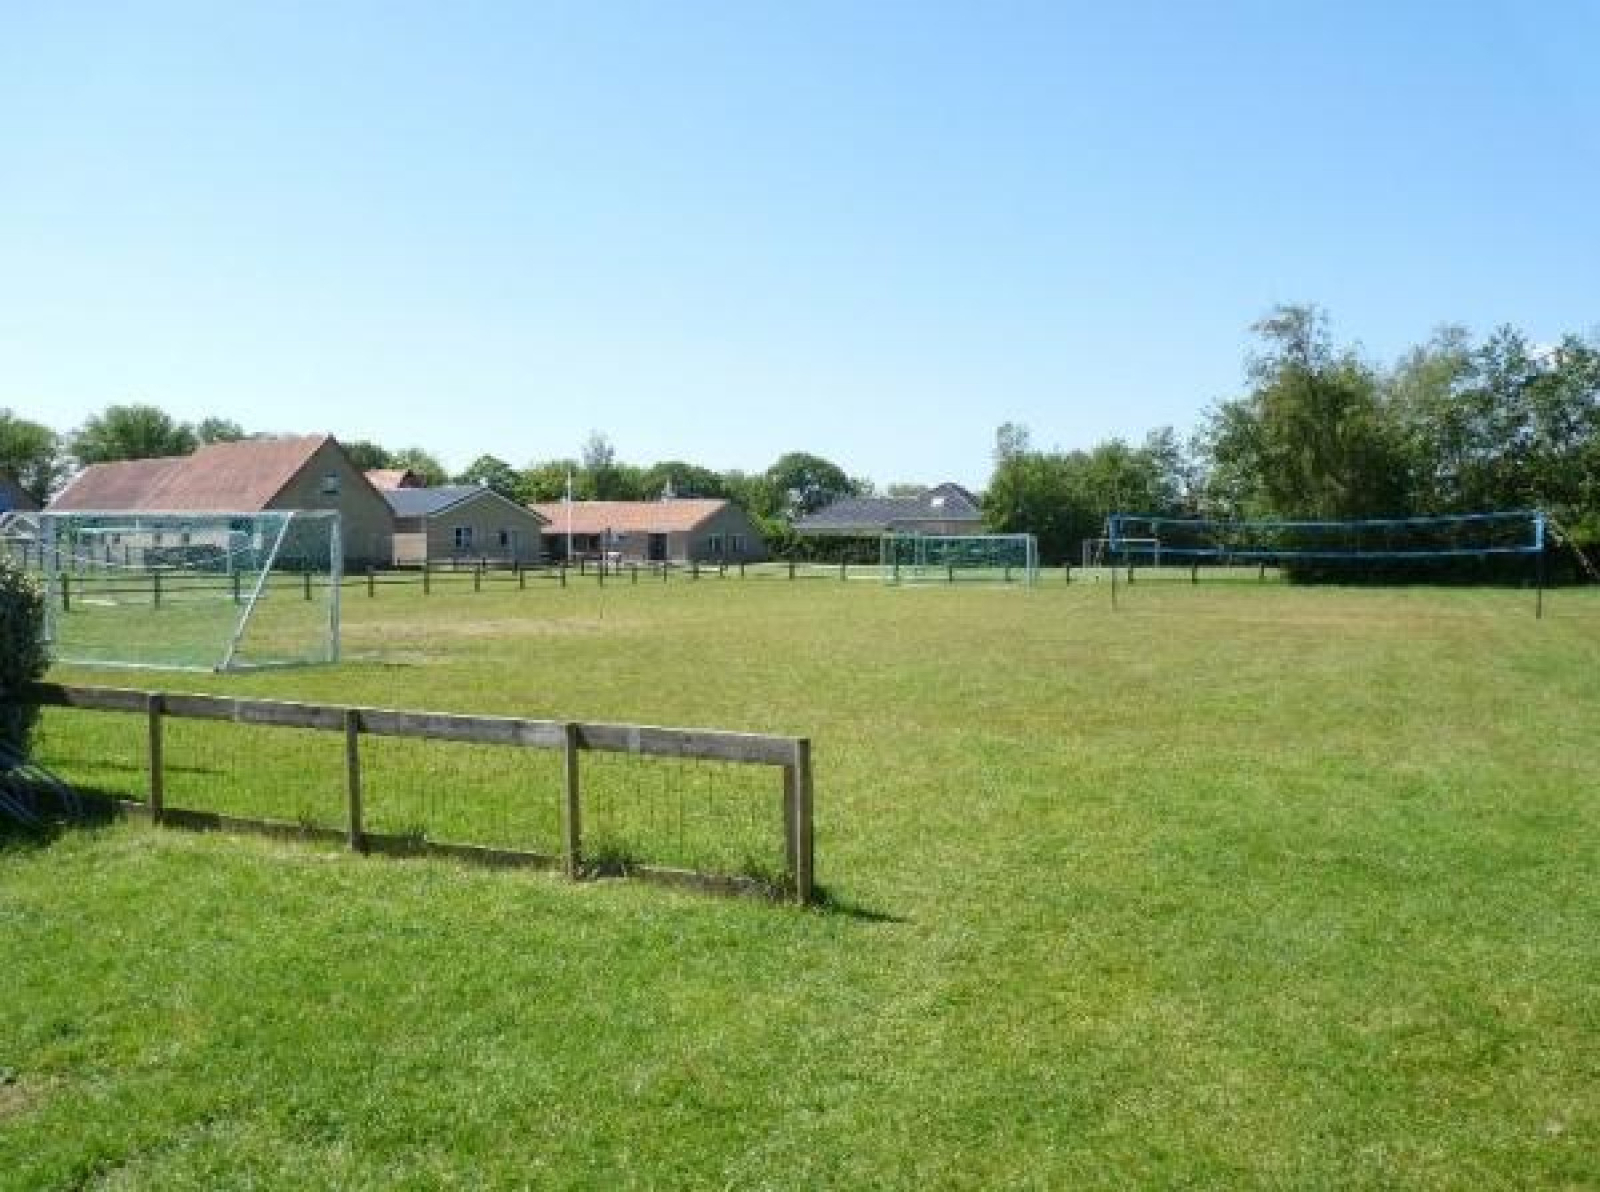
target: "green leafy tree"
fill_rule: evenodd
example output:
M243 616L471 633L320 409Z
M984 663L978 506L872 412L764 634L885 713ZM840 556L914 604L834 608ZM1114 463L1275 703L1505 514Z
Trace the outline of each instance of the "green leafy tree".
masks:
M1267 513L1289 517L1353 518L1405 512L1408 506L1407 457L1400 434L1383 401L1378 374L1352 351L1335 351L1329 338L1325 316L1315 307L1280 307L1254 327L1264 347L1249 360L1250 393L1220 406L1212 415L1207 442L1213 480L1212 503L1230 515Z
M341 441L341 445L346 454L357 469L364 471L387 469L394 466L392 452L377 443L364 440L354 440L347 442Z
M792 452L782 456L767 469L764 477L769 493L769 498L778 501L778 508L773 512L792 519L808 514L840 498L859 494L861 484L828 459L804 452Z
M524 474L502 460L492 455L481 455L468 468L454 478L454 483L482 485L511 500L520 503L526 501Z
M582 499L579 482L582 471L581 463L572 459L557 459L545 461L535 461L521 472L522 490L529 502L549 502L563 500L566 495L569 476L573 478L573 494L576 499Z
M37 706L18 698L22 688L42 676L48 663L44 632L44 599L38 584L10 557L0 557L0 746L26 756L32 727L37 719Z
M641 470L619 462L614 447L606 436L597 431L590 434L581 452L582 473L580 484L582 498L596 500L639 500L644 494Z
M207 417L194 426L194 434L199 443L206 444L241 441L249 437L240 424L234 421L217 417Z
M678 497L722 498L729 495L722 476L715 471L682 461L670 460L660 462L644 469L639 478L639 486L644 500L659 497L669 490Z
M15 416L10 410L0 409L0 471L9 474L29 496L42 505L46 502L65 473L66 463L62 456L60 436L47 426Z
M82 464L134 459L154 458L190 454L198 443L194 430L176 421L160 408L146 404L111 405L100 414L90 417L72 437L72 452Z
M390 458L389 467L397 469L407 469L417 474L428 488L447 484L449 474L437 457L420 447L409 447L393 453Z

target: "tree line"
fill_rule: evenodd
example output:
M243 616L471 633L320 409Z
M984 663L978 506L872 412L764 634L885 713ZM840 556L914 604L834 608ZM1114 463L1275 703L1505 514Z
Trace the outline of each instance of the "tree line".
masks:
M1326 313L1314 306L1281 306L1254 325L1242 394L1215 402L1186 437L1169 426L1151 431L1137 446L1115 438L1086 449L1038 449L1026 427L1008 422L998 429L984 511L992 530L1037 534L1046 561L1073 560L1083 540L1101 535L1107 514L1118 511L1182 516L1344 519L1542 508L1556 516L1581 546L1600 544L1600 340L1575 333L1543 346L1507 325L1478 340L1460 326L1446 326L1387 366L1333 339ZM582 500L642 500L666 496L726 498L746 508L780 551L794 547L792 521L843 496L872 494L874 485L814 453L786 452L762 472L720 471L677 459L640 466L621 461L607 437L596 431L575 456L531 461L521 467L487 453L453 476L425 447L393 448L360 439L342 444L359 468L410 468L429 484L483 484L519 503L560 500L568 492ZM214 417L186 425L151 404L113 405L65 434L0 409L0 466L42 503L79 464L189 453L203 444L252 437L238 422ZM915 491L914 485L891 485L890 496Z
M1045 558L1071 558L1082 540L1098 536L1112 511L1225 518L1350 519L1543 509L1560 521L1575 543L1586 548L1600 543L1600 339L1569 333L1553 344L1538 345L1509 325L1477 340L1463 327L1446 325L1389 367L1373 362L1356 346L1335 344L1325 312L1314 306L1282 306L1254 325L1255 347L1246 358L1244 393L1215 402L1186 440L1169 427L1153 431L1136 447L1115 439L1087 450L1036 450L1025 428L1007 423L998 432L985 512L996 530L1038 533Z

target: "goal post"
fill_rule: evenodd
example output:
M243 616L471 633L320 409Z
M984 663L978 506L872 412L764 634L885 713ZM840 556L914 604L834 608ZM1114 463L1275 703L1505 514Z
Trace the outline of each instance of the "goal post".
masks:
M253 512L65 512L36 514L40 564L46 595L46 630L52 657L61 663L219 671L338 661L342 554L340 517L335 511Z
M889 532L880 537L880 570L883 581L890 584L917 584L971 582L1036 584L1039 570L1037 540L1032 534L933 535Z

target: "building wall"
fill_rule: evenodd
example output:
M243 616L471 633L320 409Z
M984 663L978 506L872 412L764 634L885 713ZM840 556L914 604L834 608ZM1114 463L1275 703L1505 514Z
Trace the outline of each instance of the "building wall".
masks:
M340 513L344 563L347 570L357 570L372 566L388 566L393 556L393 515L387 503L332 440L322 445L288 484L269 503L268 508L279 510L307 509L336 510ZM324 479L331 476L337 480L335 492L326 491Z
M759 562L769 558L765 541L758 528L745 512L735 505L729 504L688 533L673 536L671 547L673 558L686 561L715 562Z
M455 558L480 559L504 563L537 563L543 559L543 521L535 514L487 491L426 519L426 550L428 559L436 561ZM470 529L472 541L469 547L458 547L455 531L458 527ZM499 540L501 530L512 532L512 541L503 546Z

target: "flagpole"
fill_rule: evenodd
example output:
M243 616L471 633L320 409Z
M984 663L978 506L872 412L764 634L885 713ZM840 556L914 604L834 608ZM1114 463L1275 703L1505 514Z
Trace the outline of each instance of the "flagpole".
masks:
M569 467L566 478L566 512L567 516L566 537L566 558L569 565L572 560L573 551L572 536L572 473Z

